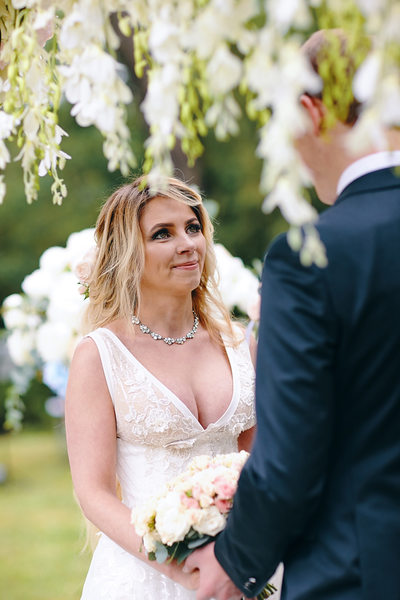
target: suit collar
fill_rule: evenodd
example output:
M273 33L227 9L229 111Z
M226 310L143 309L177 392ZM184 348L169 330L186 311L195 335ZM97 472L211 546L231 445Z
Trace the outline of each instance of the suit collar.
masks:
M335 205L339 203L347 197L353 195L370 191L380 190L390 188L400 188L400 167L395 168L387 168L371 172L359 177L350 183L341 193L335 201Z
M377 152L364 156L350 164L343 172L340 177L337 186L337 196L339 196L344 189L355 180L371 172L388 168L392 168L400 165L400 150L395 150L393 151L385 151Z

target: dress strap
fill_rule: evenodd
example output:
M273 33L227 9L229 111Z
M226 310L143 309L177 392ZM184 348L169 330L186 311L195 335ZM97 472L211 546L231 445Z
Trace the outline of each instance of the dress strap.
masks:
M249 347L250 347L250 341L252 332L254 328L255 322L256 321L250 320L246 328L245 335L245 339Z
M107 330L100 328L89 333L84 337L90 337L96 344L100 357L104 374L108 388L113 403L114 405L115 391L115 380L114 380L112 367L113 363L112 349L110 347L110 341L107 335Z

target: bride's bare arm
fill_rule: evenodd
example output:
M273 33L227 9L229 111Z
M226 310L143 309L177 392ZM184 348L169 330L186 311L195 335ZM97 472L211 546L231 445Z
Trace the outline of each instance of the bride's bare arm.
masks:
M141 540L136 534L133 526L130 522L130 509L121 502L116 493L116 427L115 414L97 349L92 339L86 337L77 347L71 365L66 400L65 420L68 452L73 483L77 497L84 515L100 530L129 552L147 562L145 552L140 552ZM148 562L151 566L188 588L195 589L197 582L197 574L193 575L183 573L181 568L174 563L160 565L155 562Z

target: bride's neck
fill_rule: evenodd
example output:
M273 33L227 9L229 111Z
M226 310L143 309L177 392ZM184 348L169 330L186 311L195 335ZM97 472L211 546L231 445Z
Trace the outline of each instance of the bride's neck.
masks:
M137 315L142 323L146 325L152 330L164 336L174 337L178 337L190 330L193 325L192 298L191 296L184 298L150 298L142 297L140 310Z

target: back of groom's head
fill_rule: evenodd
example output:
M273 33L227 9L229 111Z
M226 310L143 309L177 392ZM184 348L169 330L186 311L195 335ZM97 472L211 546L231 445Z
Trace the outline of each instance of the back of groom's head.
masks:
M322 91L316 94L305 91L310 96L321 99L329 112L330 110L334 118L348 125L352 125L356 122L362 105L353 97L352 84L355 72L366 56L370 48L370 40L365 36L359 36L355 39L341 29L326 29L317 31L303 44L302 49L312 68L322 78Z

